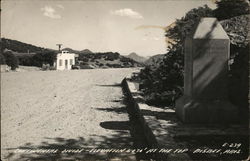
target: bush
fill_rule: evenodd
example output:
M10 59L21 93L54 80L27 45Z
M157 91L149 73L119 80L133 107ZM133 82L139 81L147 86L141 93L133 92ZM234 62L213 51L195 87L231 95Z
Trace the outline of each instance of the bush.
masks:
M81 62L80 65L87 65L89 64L85 62Z
M114 61L114 58L110 57L106 57L105 60L112 61Z
M108 63L105 65L108 67L112 67L112 65Z
M108 52L104 54L106 55L105 61L106 60L113 61L119 58L119 53Z
M19 55L21 56L17 55L17 56L19 63L19 65L28 66L33 66L34 64L33 59L33 55L29 54L25 55Z
M48 70L50 69L50 65L48 64L43 64L42 66L42 70L45 70L43 71Z
M121 65L119 64L112 64L111 66L114 68L121 68Z
M245 0L221 0L216 2L217 6L217 9L214 10L215 16L220 20L226 19L241 15L248 14L249 14L249 2L248 2Z
M11 67L11 70L16 70L14 69L18 68L18 60L16 56L10 51L6 51L8 52L4 52L3 54L6 64Z
M6 64L4 56L1 51L0 56L0 62L1 66L2 64Z
M248 80L249 72L249 47L249 43L247 46L243 47L239 47L232 45L231 46L231 51L233 51L235 55L234 59L234 63L231 66L229 81L229 99L232 103L238 107L239 107L239 114L242 122L248 123L248 100L249 78Z
M56 67L52 66L51 67L50 65L49 70L56 70Z
M35 66L42 67L43 64L50 64L48 65L53 66L54 62L56 59L57 54L55 52L51 51L47 51L45 52L41 52L36 54L32 57L33 61L33 65Z
M88 58L84 57L83 57L80 59L84 62L88 62L90 60Z

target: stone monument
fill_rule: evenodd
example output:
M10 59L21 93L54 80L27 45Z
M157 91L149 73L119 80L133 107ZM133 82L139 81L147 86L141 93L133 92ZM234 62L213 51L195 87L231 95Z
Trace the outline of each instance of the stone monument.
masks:
M186 38L184 51L185 55L184 94L181 98L176 101L176 113L181 120L186 123L231 123L237 121L238 113L238 109L228 101L228 89L227 85L229 65L228 65L230 50L230 40L226 33L216 18L202 18L196 28L195 32Z

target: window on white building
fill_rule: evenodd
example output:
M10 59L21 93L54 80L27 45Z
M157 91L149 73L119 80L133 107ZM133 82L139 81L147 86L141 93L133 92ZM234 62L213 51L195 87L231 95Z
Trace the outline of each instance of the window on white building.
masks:
M62 66L62 59L59 59L59 66Z
M70 65L74 64L73 63L73 59L70 59Z

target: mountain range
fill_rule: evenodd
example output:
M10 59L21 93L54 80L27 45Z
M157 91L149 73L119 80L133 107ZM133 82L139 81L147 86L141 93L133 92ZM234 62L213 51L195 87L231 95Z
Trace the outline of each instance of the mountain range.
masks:
M128 55L125 56L129 58L130 58L138 62L143 63L148 59L142 56L140 56L134 52L133 52Z
M165 54L160 54L152 56L144 62L145 65L150 66L156 66L156 67L160 65L160 64L163 60Z

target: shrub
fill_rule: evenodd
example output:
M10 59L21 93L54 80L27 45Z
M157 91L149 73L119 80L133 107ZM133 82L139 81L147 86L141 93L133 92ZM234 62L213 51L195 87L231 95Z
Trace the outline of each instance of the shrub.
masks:
M248 14L249 14L249 2L246 1L248 0L221 0L216 2L217 6L217 9L214 10L215 16L220 20L226 19L241 15Z
M105 65L108 67L112 67L112 65L108 63Z
M19 55L21 56L17 55L17 56L19 63L19 65L29 66L33 66L34 62L33 64L33 55L26 54L28 55Z
M88 58L84 57L83 57L80 59L84 62L88 62L90 60Z
M120 59L121 62L126 63L130 63L134 64L134 60L133 60L130 58L129 58L122 56Z
M52 66L51 67L50 65L49 70L56 70L56 67Z
M119 64L112 64L111 67L116 68L121 68L121 65Z
M230 67L229 84L229 100L235 105L239 108L239 113L241 121L245 123L248 123L248 104L249 74L249 44L245 45L240 44L234 45L231 42L230 50L230 54L234 56L232 59L233 59L233 63Z
M106 60L113 61L119 58L119 53L108 52L104 54L106 54L108 56L104 59Z
M80 65L87 65L89 64L85 62L81 62Z
M3 53L4 58L7 65L11 67L11 70L16 70L14 69L18 68L18 60L16 56L10 51L7 51Z
M6 64L4 56L1 51L0 56L0 62L1 66L2 64Z
M34 65L35 66L42 67L43 64L50 64L48 65L53 66L55 59L56 61L56 56L57 54L55 52L51 51L46 51L44 52L40 52L36 54L32 57Z
M106 57L105 60L112 61L114 61L114 58L110 57Z
M43 64L42 66L42 70L45 70L43 71L48 70L50 69L50 65L48 64Z

